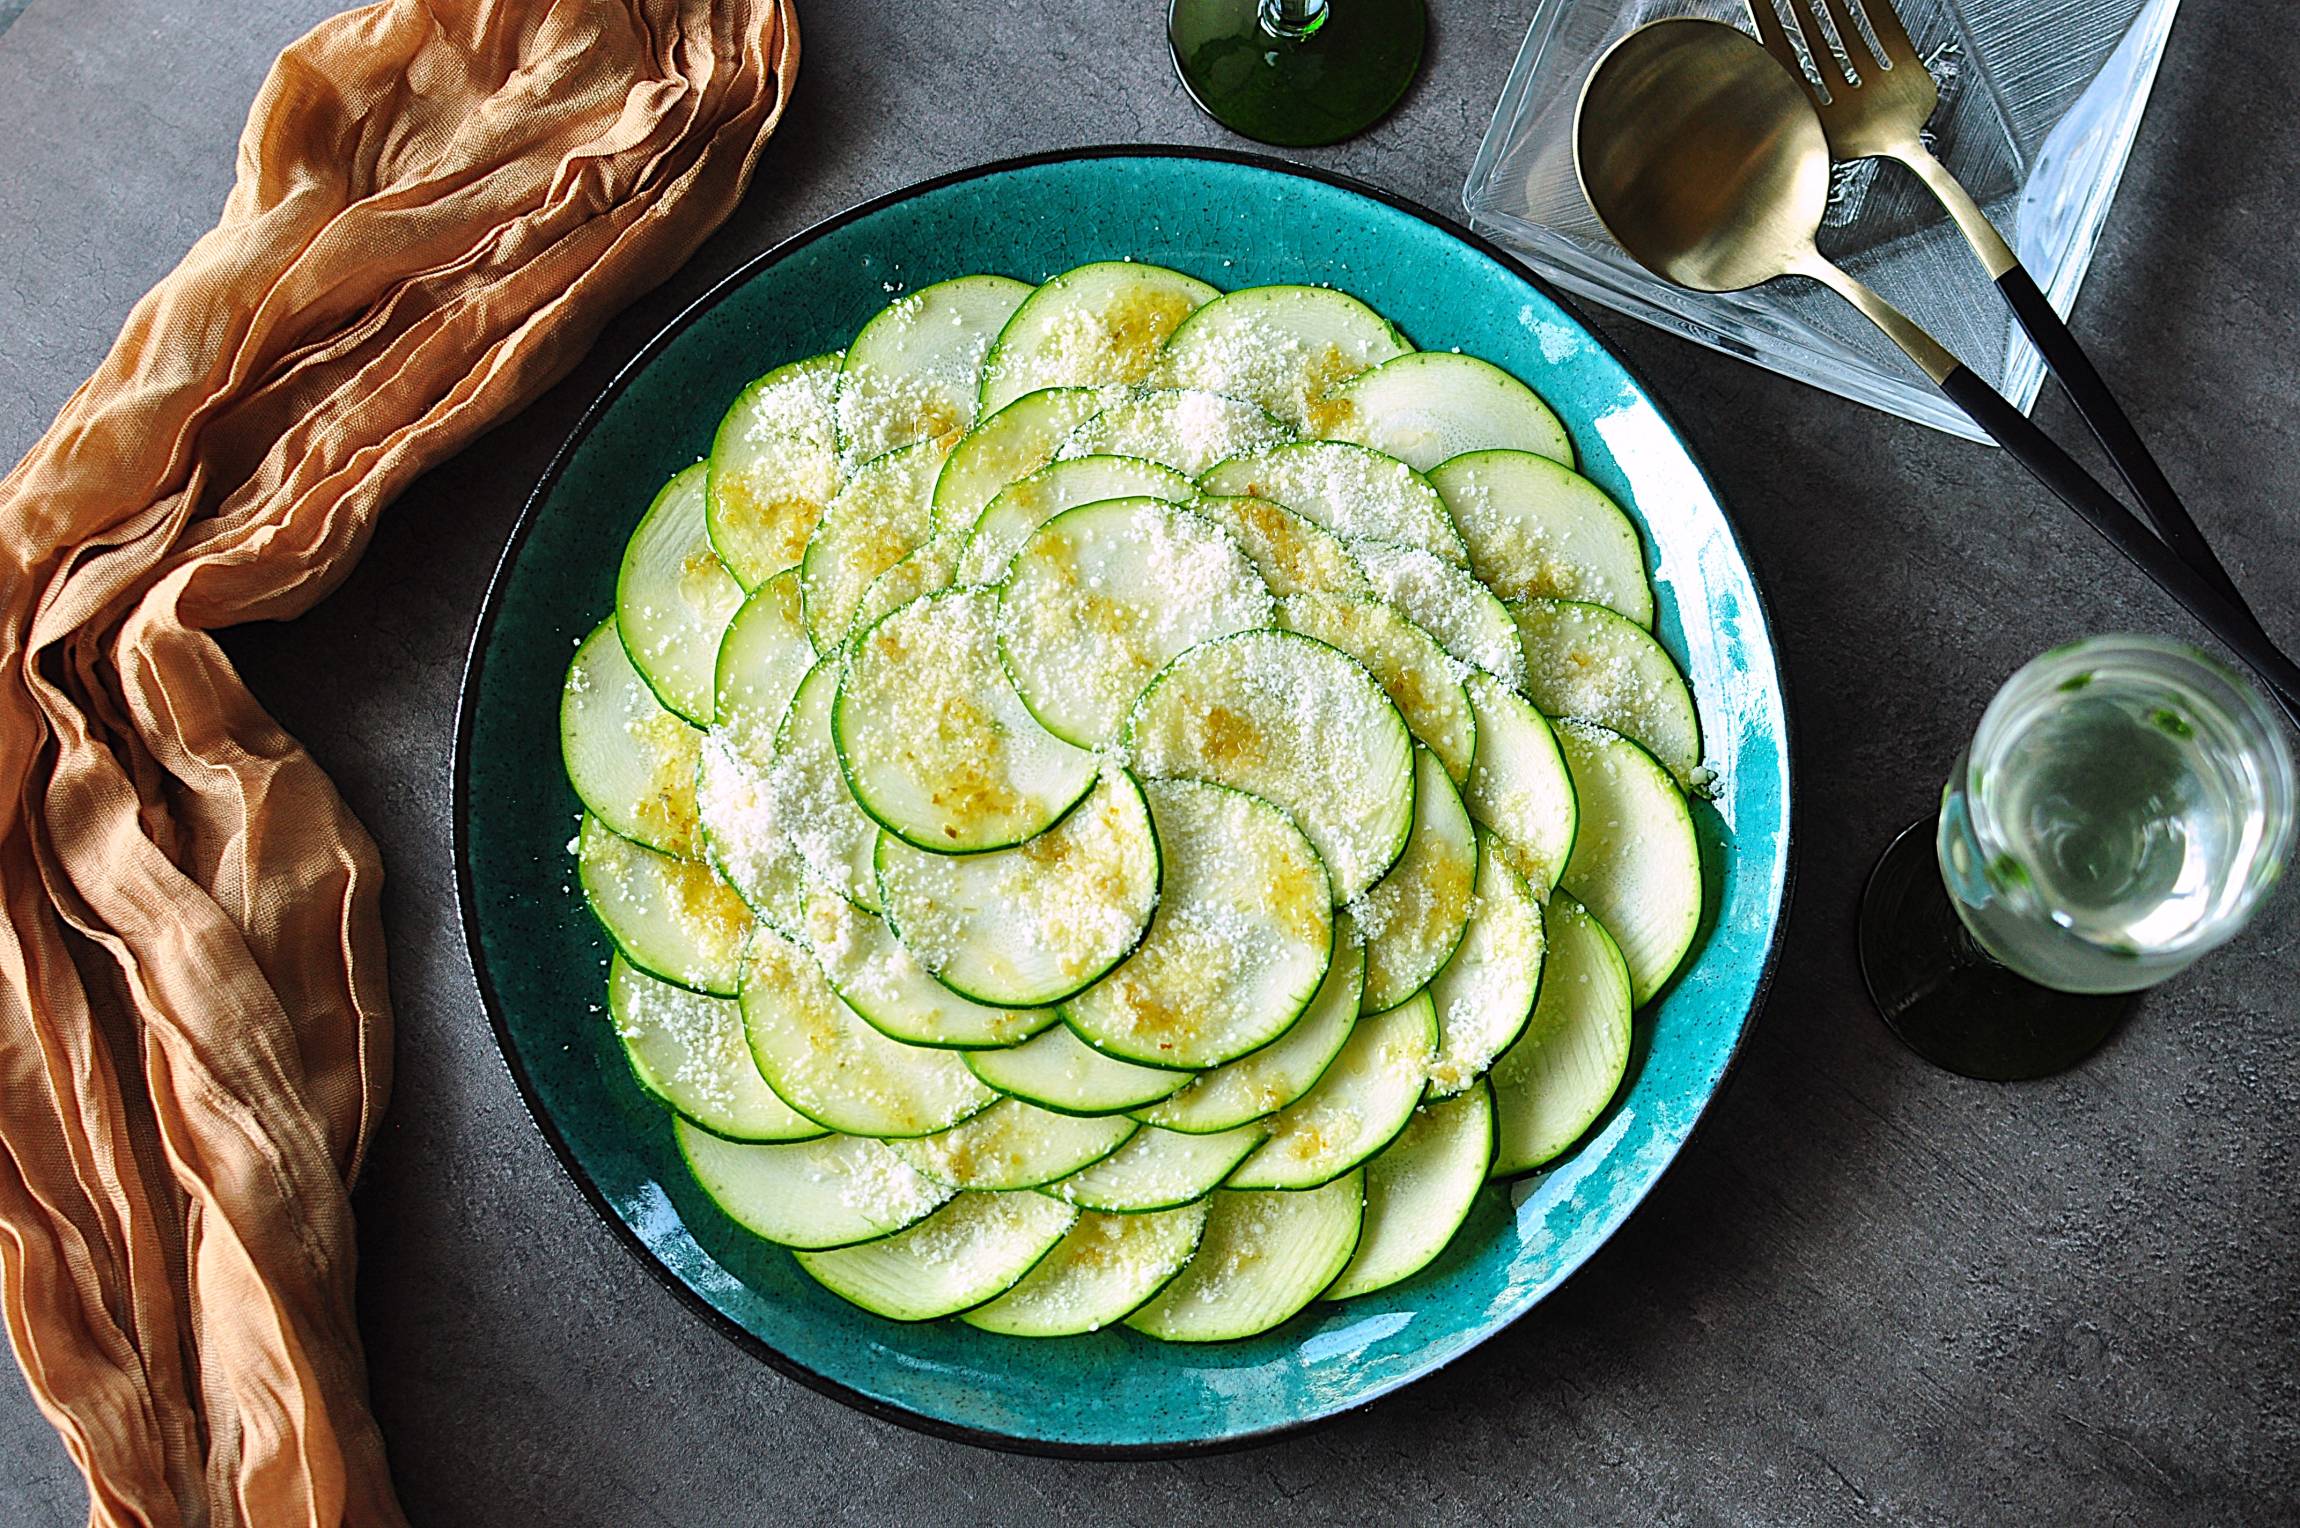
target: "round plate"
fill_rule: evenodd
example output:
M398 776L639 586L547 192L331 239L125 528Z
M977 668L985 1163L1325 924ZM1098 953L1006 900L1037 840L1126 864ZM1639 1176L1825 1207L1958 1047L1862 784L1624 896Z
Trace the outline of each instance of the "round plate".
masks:
M1783 697L1763 601L1716 495L1670 422L1616 357L1491 246L1445 220L1368 187L1246 156L1183 150L1110 149L992 165L867 204L795 238L741 268L656 337L593 405L541 480L512 538L481 612L463 689L456 755L455 831L462 918L481 989L508 1065L545 1136L604 1220L671 1289L781 1371L874 1414L968 1441L1049 1453L1168 1454L1256 1441L1352 1410L1447 1364L1522 1316L1589 1257L1645 1197L1718 1091L1769 976L1787 888L1790 796ZM1709 890L1705 926L1686 969L1637 1021L1628 1088L1579 1149L1547 1172L1487 1192L1463 1233L1429 1270L1389 1291L1311 1309L1260 1339L1198 1347L1163 1345L1123 1329L1044 1343L999 1337L951 1321L905 1326L857 1310L813 1284L784 1252L740 1232L711 1208L680 1165L665 1114L634 1085L599 1004L606 952L564 854L579 808L556 766L558 693L573 643L610 609L623 541L661 482L707 450L719 415L743 384L776 364L841 346L894 291L978 270L1036 280L1080 263L1126 255L1171 266L1230 289L1264 282L1328 282L1365 297L1424 348L1462 346L1534 385L1569 425L1582 469L1636 515L1656 560L1660 637L1687 667L1717 778L1714 801L1695 804Z

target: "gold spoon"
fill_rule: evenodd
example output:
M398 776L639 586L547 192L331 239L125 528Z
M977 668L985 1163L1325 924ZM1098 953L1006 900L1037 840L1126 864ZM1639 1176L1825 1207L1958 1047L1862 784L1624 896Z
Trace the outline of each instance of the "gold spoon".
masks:
M1831 160L1824 128L1802 84L1749 36L1723 22L1676 17L1629 32L1604 55L1585 85L1575 119L1575 157L1582 188L1603 226L1633 259L1676 285L1707 292L1737 291L1789 274L1820 282L1854 304L1969 416L2256 671L2300 720L2300 667L2274 648L2245 614L2188 567L2044 433L1916 323L1820 253L1815 243L1827 200Z

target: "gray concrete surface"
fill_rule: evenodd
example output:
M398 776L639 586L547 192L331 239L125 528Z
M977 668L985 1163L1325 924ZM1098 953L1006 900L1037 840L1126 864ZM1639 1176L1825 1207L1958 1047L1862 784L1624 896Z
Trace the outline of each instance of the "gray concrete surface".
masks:
M2094 629L2182 630L2174 611L1999 456L1911 428L1608 316L1595 319L1675 407L1732 503L1773 598L1796 704L1801 878L1778 985L1732 1087L1690 1155L1579 1281L1489 1348L1368 1415L1274 1448L1198 1461L1103 1465L988 1455L867 1420L776 1376L704 1327L632 1266L560 1174L496 1059L454 925L447 819L453 690L484 580L525 489L584 402L649 333L724 270L765 243L863 197L991 157L1100 140L1223 142L1171 80L1155 0L814 3L801 91L745 205L693 263L619 321L572 380L408 493L345 588L308 619L231 638L255 689L330 767L385 847L399 1086L358 1198L373 1391L408 1508L418 1524L551 1525L1131 1521L2207 1523L2290 1519L2300 1494L2300 1216L2292 1141L2300 1088L2300 896L2289 895L2240 943L2151 997L2124 1036L2078 1072L2033 1086L1991 1087L1935 1073L1896 1047L1868 1011L1851 951L1852 906L1873 854L1930 799L1993 686L2035 650ZM2286 0L2189 5L2077 322L2274 629L2300 641L2300 495L2291 313L2300 282ZM271 52L325 12L328 0L0 0L0 220L0 455L13 460L100 353L130 303L212 217L228 185L233 137ZM1528 1L1439 3L1428 71L1401 113L1360 143L1304 156L1450 208L1524 27ZM0 1378L0 1521L40 1528L83 1520L81 1485L19 1385ZM2040 417L2066 437L2073 417L2052 397Z

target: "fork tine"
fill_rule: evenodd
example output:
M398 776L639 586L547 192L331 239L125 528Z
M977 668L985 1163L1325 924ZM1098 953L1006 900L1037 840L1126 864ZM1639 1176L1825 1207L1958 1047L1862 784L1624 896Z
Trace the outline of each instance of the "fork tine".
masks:
M1854 71L1873 78L1883 67L1875 57L1867 38L1853 19L1846 0L1820 0L1827 10L1848 61Z
M1861 0L1861 8L1878 43L1884 50L1884 62L1892 67L1922 67L1922 62L1892 0Z
M1850 80L1845 77L1845 67L1830 45L1828 33L1814 10L1814 0L1791 0L1815 70L1833 91L1840 85L1850 85Z
M1773 0L1748 0L1761 42L1767 51L1802 84L1809 84L1794 44L1787 34Z

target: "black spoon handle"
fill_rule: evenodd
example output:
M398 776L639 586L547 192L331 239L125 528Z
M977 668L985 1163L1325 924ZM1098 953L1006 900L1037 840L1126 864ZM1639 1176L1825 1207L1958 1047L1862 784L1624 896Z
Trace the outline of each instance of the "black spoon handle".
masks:
M1941 390L2018 461L2186 609L2260 677L2296 724L2300 724L2300 667L2273 645L2247 613L2168 547L2039 428L1975 373L1958 364L1940 379Z

